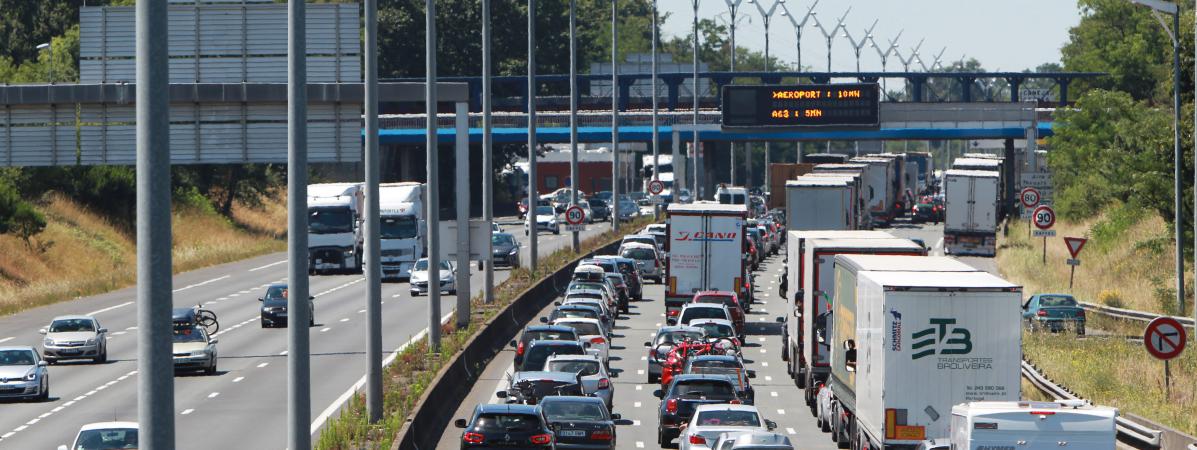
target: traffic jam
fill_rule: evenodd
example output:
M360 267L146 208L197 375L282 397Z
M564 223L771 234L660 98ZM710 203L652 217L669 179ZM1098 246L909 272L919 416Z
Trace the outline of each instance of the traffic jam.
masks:
M927 245L890 226L901 216L904 224L944 220L919 210L942 211L942 180L956 176L984 178L974 173L929 173L905 190L882 173L902 165L901 155L873 155L785 181L786 200L776 209L744 188L720 186L714 200L664 206L664 221L625 237L615 253L579 260L568 286L489 365L453 419L460 433L446 432L437 448L512 448L849 449L1115 449L1115 409L1077 401L1035 402L1023 400L1020 368L1023 324L1050 322L1026 320L1026 302L1022 288L953 256L932 256ZM882 180L878 190L864 189L873 177Z

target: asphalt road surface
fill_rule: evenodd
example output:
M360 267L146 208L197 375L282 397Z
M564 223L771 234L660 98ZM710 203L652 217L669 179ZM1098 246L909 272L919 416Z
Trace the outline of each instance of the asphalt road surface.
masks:
M180 274L174 277L174 307L189 307L201 302L219 316L221 328L218 334L218 373L213 376L182 374L175 377L176 442L179 449L221 448L283 449L286 444L286 366L287 332L285 328L264 329L259 326L259 298L267 284L286 280L285 253L278 253ZM105 364L63 362L50 368L51 393L49 402L0 402L0 449L52 449L63 443L69 446L78 429L86 423L116 420L137 421L136 307L134 289L127 289L38 308L0 318L0 345L32 345L40 349L41 336L36 331L47 326L54 316L69 314L93 314L109 331L109 361ZM366 305L364 279L361 275L311 276L310 292L315 296L315 326L311 328L312 431L313 435L364 380L365 313ZM388 355L422 333L428 326L427 296L411 299L406 281L383 283L383 347ZM539 252L543 256L570 243L570 234L541 233ZM522 225L504 227L524 245L522 260L525 265L530 259ZM442 313L451 314L456 303L456 296L442 295ZM481 292L482 276L473 265L471 283L475 293ZM606 231L608 224L593 224L582 236L587 237ZM506 279L508 269L496 270L496 283Z
M785 302L778 294L778 285L783 265L784 254L768 258L755 275L757 302L747 316L749 327L743 353L747 368L756 371L756 378L752 380L755 392L756 405L764 416L778 423L777 432L789 435L796 448L807 450L837 449L827 434L819 430L803 399L802 393L786 372L785 363L781 358L782 345L779 325L775 321L785 310ZM616 387L612 411L634 421L633 425L619 427L617 431L617 449L657 448L657 410L661 401L652 395L659 385L647 381L646 349L642 346L664 322L664 285L650 284L645 287L644 301L631 303L631 312L619 320L615 326L611 359L613 382ZM506 389L506 374L513 371L514 350L505 348L487 367L465 401L460 405L454 418L469 418L478 403L500 403L494 392ZM932 255L942 255L942 225L913 224L901 221L886 230L899 237L924 240ZM459 449L461 432L449 423L438 445L438 450ZM960 259L980 269L996 272L996 266L991 258L970 258ZM551 304L540 316L547 316L552 309Z

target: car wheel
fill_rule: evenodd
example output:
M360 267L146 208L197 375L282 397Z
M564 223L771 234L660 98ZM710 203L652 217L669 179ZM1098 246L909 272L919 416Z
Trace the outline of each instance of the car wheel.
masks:
M106 350L101 350L99 354L94 358L93 359L93 363L96 364L100 364L106 362L107 359Z
M667 443L667 439L663 430L659 429L658 432L658 445L663 448L666 447Z
M559 227L558 228L554 228L553 233L555 235L560 235L561 231Z
M648 383L651 384L659 383L660 379L660 376L649 373L648 376Z
M455 295L457 294L457 290L455 289L453 289L448 291L448 295Z
M39 395L37 396L37 400L42 401L47 401L49 398L49 383L43 379L42 386Z
M214 375L217 371L217 362L215 358L213 358L212 364L207 368L205 369L204 373L207 375Z

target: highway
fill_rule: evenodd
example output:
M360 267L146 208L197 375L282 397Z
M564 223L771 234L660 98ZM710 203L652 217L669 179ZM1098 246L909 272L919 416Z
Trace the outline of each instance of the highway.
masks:
M749 325L747 341L743 349L746 366L757 373L752 381L755 391L756 405L767 419L777 422L778 427L775 431L789 435L796 448L807 450L837 449L826 434L818 430L815 420L802 400L802 393L786 373L785 363L781 358L781 329L774 320L785 311L785 302L777 293L784 255L769 257L755 276L757 302L747 316ZM621 449L657 448L657 412L660 402L652 393L660 385L647 383L646 349L642 346L664 322L664 285L650 284L645 287L644 301L631 303L631 312L619 320L615 326L611 360L613 382L616 387L613 412L633 421L633 425L620 427L617 432L617 447ZM506 388L505 374L512 372L514 351L506 348L487 367L465 401L460 406L454 418L469 418L476 404L498 402L495 392ZM899 237L925 240L931 247L930 254L942 255L942 225L917 225L898 221L888 231ZM442 450L459 449L461 432L450 423L436 448ZM997 267L992 259L967 257L961 260L977 268L993 272ZM551 304L540 316L546 316L553 309Z
M189 307L201 302L220 317L218 373L213 376L182 374L175 377L176 444L179 449L233 448L284 449L286 442L286 370L287 332L285 328L262 329L259 324L259 298L269 283L286 281L285 253L278 253L179 274L174 277L174 307ZM0 345L41 345L38 329L46 327L55 315L92 313L109 331L109 361L105 364L65 362L50 367L50 402L6 402L0 405L0 449L50 449L69 444L82 424L103 421L137 421L136 305L133 287L108 293L64 302L0 318ZM314 434L338 409L364 377L365 310L366 306L364 279L361 275L311 276L311 291L315 298L315 326L311 328L312 430ZM383 349L389 354L422 335L428 323L427 297L410 298L407 282L383 283ZM539 252L542 256L569 244L569 234L541 233ZM525 265L530 259L522 225L503 226L524 245L522 259ZM457 297L442 294L441 312L452 314ZM471 284L475 293L481 292L482 276L473 266ZM593 224L582 236L589 237L608 229L608 224ZM506 280L508 270L496 269L496 283Z

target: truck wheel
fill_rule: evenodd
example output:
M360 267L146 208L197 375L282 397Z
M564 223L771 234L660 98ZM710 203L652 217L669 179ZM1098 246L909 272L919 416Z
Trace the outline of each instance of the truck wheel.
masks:
M807 405L814 408L816 404L813 394L818 394L813 392L814 385L813 381L811 377L811 373L808 371L805 377L804 376L805 382L803 387L804 391L804 398Z

